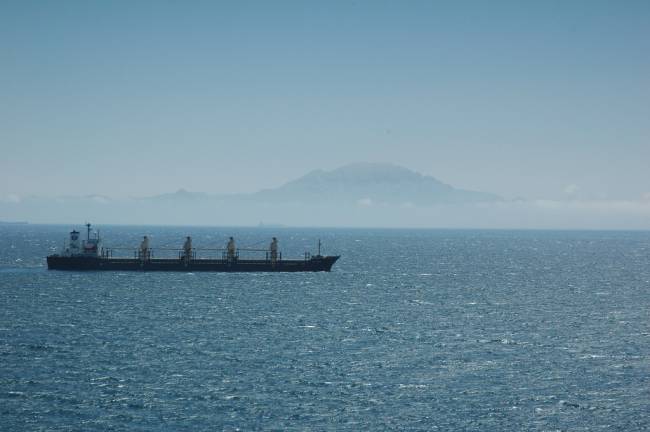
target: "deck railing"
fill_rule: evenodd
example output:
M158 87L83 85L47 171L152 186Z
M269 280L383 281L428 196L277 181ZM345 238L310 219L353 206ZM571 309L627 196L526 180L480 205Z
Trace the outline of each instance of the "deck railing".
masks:
M124 247L109 247L107 248L102 248L100 256L103 258L127 258L130 254L135 259L147 261L157 257L161 258L182 260L186 259L186 253L185 249L179 248L150 248L143 252L140 248ZM249 259L261 259L254 256L255 253L264 253L264 260L268 262L272 262L272 256L271 251L267 249L241 248L236 249L234 256L229 256L226 248L192 248L190 254L190 260L201 259L219 259L225 262L228 261L238 260L244 255L252 255ZM282 253L278 252L274 261L282 261ZM311 258L311 254L305 251L304 257L305 261ZM114 251L126 251L119 255L115 257Z

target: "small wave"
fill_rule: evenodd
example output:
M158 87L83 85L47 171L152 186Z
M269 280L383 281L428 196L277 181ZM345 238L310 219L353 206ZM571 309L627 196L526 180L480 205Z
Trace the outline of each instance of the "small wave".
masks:
M560 400L558 404L559 405L563 407L578 408L580 408L580 405L576 403L574 403L568 402L564 400Z
M608 356L604 355L592 354L588 354L580 357L580 359L594 359L605 358Z
M423 389L427 388L427 385L423 384L399 384L399 388L416 389Z

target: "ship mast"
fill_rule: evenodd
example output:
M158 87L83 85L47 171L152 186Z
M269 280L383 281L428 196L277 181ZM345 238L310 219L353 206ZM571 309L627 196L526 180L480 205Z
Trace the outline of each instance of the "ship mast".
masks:
M87 229L87 241L91 240L90 239L90 236L91 224L87 222L85 225L86 225Z

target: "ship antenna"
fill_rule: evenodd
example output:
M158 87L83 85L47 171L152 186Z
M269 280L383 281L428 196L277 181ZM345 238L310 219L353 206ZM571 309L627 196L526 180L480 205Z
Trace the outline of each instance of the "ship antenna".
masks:
M87 222L86 224L87 230L87 239L89 242L90 238L90 230L91 224Z
M321 253L321 241L319 237L318 242L318 254L320 257Z

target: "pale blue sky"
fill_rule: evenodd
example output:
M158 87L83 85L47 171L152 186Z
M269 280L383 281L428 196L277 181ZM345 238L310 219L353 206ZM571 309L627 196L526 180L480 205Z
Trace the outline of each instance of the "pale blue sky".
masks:
M207 192L250 191L278 185L316 168L330 169L354 161L394 162L460 187L489 191L508 197L561 198L569 192L583 198L638 199L650 191L650 1L546 1L406 2L354 1L288 2L2 1L0 7L0 196L103 194L118 197L156 194L181 188Z

